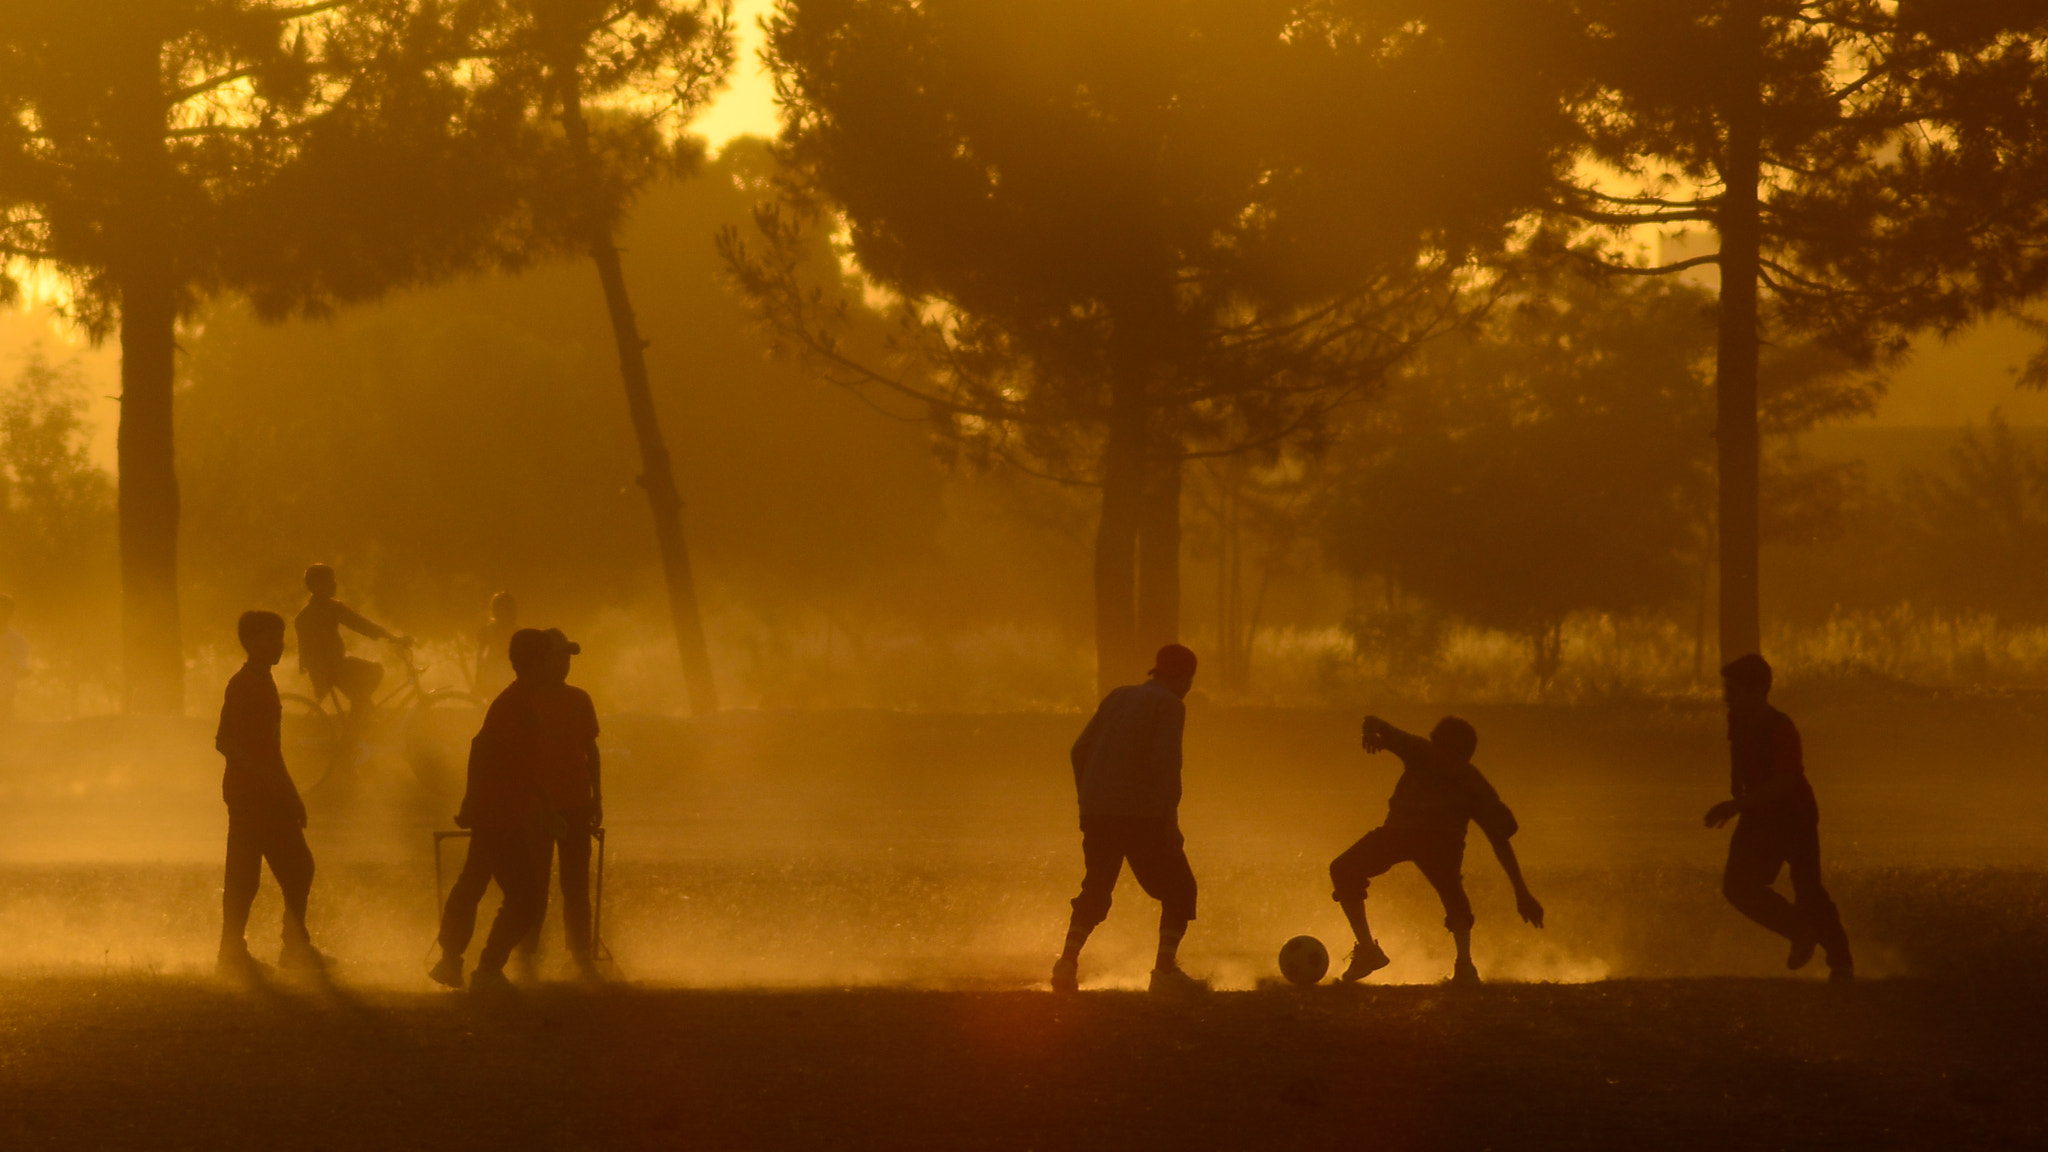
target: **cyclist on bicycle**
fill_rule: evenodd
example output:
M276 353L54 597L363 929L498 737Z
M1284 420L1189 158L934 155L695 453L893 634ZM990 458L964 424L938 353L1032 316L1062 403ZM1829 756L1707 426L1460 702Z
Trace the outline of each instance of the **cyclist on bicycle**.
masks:
M394 633L374 623L336 599L337 579L330 565L316 563L307 569L303 580L311 597L293 621L298 642L300 668L311 680L316 700L335 690L348 699L352 716L373 703L373 696L385 673L381 664L348 655L340 630L344 626L362 635L409 648L412 639Z

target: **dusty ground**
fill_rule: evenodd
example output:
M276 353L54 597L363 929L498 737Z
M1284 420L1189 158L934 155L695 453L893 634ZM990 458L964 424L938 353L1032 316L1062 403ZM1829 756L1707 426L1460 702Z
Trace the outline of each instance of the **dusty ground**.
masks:
M1716 872L1726 836L1701 829L1699 813L1725 790L1725 752L1711 707L1475 710L1483 765L1522 818L1521 857L1551 916L1543 933L1514 922L1504 882L1480 844L1468 856L1480 966L1497 983L1468 996L1437 988L1450 954L1430 892L1406 872L1373 887L1374 921L1396 962L1370 991L1259 989L1281 940L1302 931L1341 941L1323 865L1381 816L1396 767L1359 754L1351 713L1198 710L1190 715L1185 827L1204 895L1183 959L1227 990L1187 1005L1116 990L1142 983L1154 913L1128 879L1088 954L1080 999L1039 992L1079 870L1064 749L1080 717L753 713L703 722L607 717L612 851L606 934L625 984L595 996L547 986L496 1008L430 992L422 976L434 918L432 839L449 808L387 763L313 802L315 936L346 961L333 986L234 992L207 979L218 922L219 771L206 722L104 720L16 728L0 746L0 1148L1016 1148L2043 1147L2048 997L2027 985L2048 952L2047 711L2023 700L1919 700L1800 704L1831 880L1870 980L1847 991L1781 975L1782 948L1719 901ZM279 909L267 883L250 934L260 955L275 948ZM1426 728L1435 710L1407 709L1392 718Z
M1431 986L1220 993L1190 1002L1163 1002L1138 993L752 992L540 989L493 1007L460 995L364 993L293 986L249 994L192 981L68 977L0 982L0 1144L11 1149L232 1149L1427 1148L2039 1148L2048 1135L2042 1092L2048 1004L1967 985L1894 980L1844 990L1806 983L1718 980L1488 987L1466 995Z

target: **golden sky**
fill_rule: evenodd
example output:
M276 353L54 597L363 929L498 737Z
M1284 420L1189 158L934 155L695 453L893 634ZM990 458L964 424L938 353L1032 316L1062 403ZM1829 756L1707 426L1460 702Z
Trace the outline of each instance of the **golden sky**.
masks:
M772 136L777 127L773 102L773 87L761 65L758 54L762 39L758 22L772 7L772 0L735 0L734 13L737 36L737 57L732 82L697 121L694 129L707 139L714 151L736 136L746 135Z

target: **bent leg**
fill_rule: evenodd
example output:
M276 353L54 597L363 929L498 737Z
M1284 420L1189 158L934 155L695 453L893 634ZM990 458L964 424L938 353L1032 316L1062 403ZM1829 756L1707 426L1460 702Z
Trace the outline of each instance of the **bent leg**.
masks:
M1369 944L1373 939L1363 906L1371 879L1384 874L1396 864L1410 857L1400 835L1380 827L1368 833L1329 864L1333 898L1344 912L1359 944Z
M1810 938L1824 949L1830 969L1840 971L1852 968L1853 962L1848 941L1836 906L1822 882L1817 822L1803 826L1788 835L1786 849L1789 877L1794 894L1794 909Z
M1742 817L1730 838L1729 854L1724 872L1723 891L1728 902L1757 923L1789 940L1799 938L1804 928L1802 919L1793 905L1770 887L1783 867L1785 855L1778 828Z
M1416 863L1439 897L1445 912L1444 927L1454 934L1469 934L1475 922L1475 917L1462 880L1462 865L1463 845L1459 843L1416 854Z
M1190 922L1197 917L1197 884L1184 849L1184 837L1174 823L1162 821L1133 837L1127 855L1133 874L1143 890L1161 902L1158 948L1155 961L1156 968L1173 968L1177 962L1177 950Z
M1120 823L1107 820L1084 820L1082 825L1083 837L1084 874L1080 892L1071 903L1073 911L1071 925L1078 929L1091 929L1106 919L1111 906L1113 892L1122 870L1126 847L1124 829Z
M528 833L523 830L494 830L488 839L491 880L496 881L504 897L478 959L478 971L501 971L515 946L532 930L538 919L540 888L538 870L534 862ZM480 831L477 840L487 840Z
M491 871L488 856L488 846L479 848L480 834L472 833L462 869L451 888L444 906L438 942L444 953L461 956L473 938L478 907L490 883Z
M302 830L290 819L282 819L269 831L263 853L282 892L285 911L283 923L283 942L287 947L310 943L306 919L310 891L315 869L314 861Z
M246 926L260 881L262 852L257 828L252 817L236 815L231 809L226 846L223 891L223 916L220 946L223 953L246 951Z

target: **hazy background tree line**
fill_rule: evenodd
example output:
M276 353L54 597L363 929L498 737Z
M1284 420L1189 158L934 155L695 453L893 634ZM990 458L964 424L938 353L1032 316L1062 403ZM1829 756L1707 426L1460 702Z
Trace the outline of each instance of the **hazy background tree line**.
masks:
M1769 39L1767 93L1795 121L1823 104L1883 122L1959 123L1954 88L2002 76L2013 107L2039 82L2029 5L1979 4L1982 26L1917 31L1944 62L1910 93L1902 67L1839 88L1811 86L1880 19L1920 28L1895 4L1588 6L1646 47L1627 67L1558 50L1549 70L1484 72L1495 102L1387 134L1374 47L1419 18L1441 35L1400 65L1443 85L1438 104L1512 39L1526 49L1585 15L1567 4L1493 28L1487 4L1335 5L1327 52L1244 58L1243 76L1210 67L1217 29L1269 37L1305 18L1298 4L1139 6L1114 21L1097 7L814 1L783 6L769 44L792 107L780 152L743 140L698 167L691 143L617 119L594 192L569 158L545 172L564 71L548 20L593 19L574 5L471 5L476 21L502 20L532 65L465 88L461 52L384 14L354 29L386 30L369 100L286 83L310 66L287 38L262 93L348 146L425 92L444 103L383 172L454 172L407 225L374 225L375 181L317 212L287 259L252 258L231 213L207 221L235 240L181 305L175 397L186 652L217 651L240 608L292 606L305 562L337 563L347 596L401 629L459 645L497 588L594 640L592 669L623 707L676 707L685 696L665 640L674 585L646 528L645 450L616 390L628 337L585 257L616 239L703 590L714 664L736 702L980 706L1076 702L1134 646L1175 635L1207 647L1219 695L1253 698L1385 691L1518 694L1683 690L1713 665L1720 599L1714 432L1728 364L1726 315L1710 280L1600 276L1651 225L1678 229L1717 219L1671 175L1727 180L1721 128L1686 111L1688 77L1655 72L1717 29L1802 15L1845 32ZM1983 254L2034 218L1960 146L1902 174L1853 161L1861 126L1767 139L1785 164L1823 150L1852 226L1822 235L1827 194L1779 185L1760 252L1779 278L1756 373L1768 646L1799 658L1926 672L1942 642L1978 652L1949 673L2033 677L2048 453L2031 432L1995 424L1954 443L1874 454L1826 433L1876 404L1910 337L2024 303L2034 268ZM104 707L115 683L114 485L82 452L81 381L54 352L10 367L0 571L67 707ZM626 38L586 60L600 88L694 51L684 113L719 76L717 9L644 2L618 10L682 38L666 57ZM1357 97L1364 115L1258 137L1291 107L1249 105L1246 94L1292 68L1291 99ZM1868 190L1907 179L1947 232L1867 244L1896 221ZM1555 186L1586 149L1658 188L1623 205L1599 186ZM1583 121L1550 73L1569 63L1606 87ZM285 167L263 184L274 210L321 169ZM1929 272L1925 291L1874 292L1904 270ZM444 156L449 141L495 141L503 150ZM2032 155L2001 137L1999 156L2023 173ZM374 297L312 322L276 319ZM475 235L420 227L468 217ZM1550 219L1536 244L1514 222ZM250 167L230 149L196 159ZM1017 71L992 85L977 61Z

